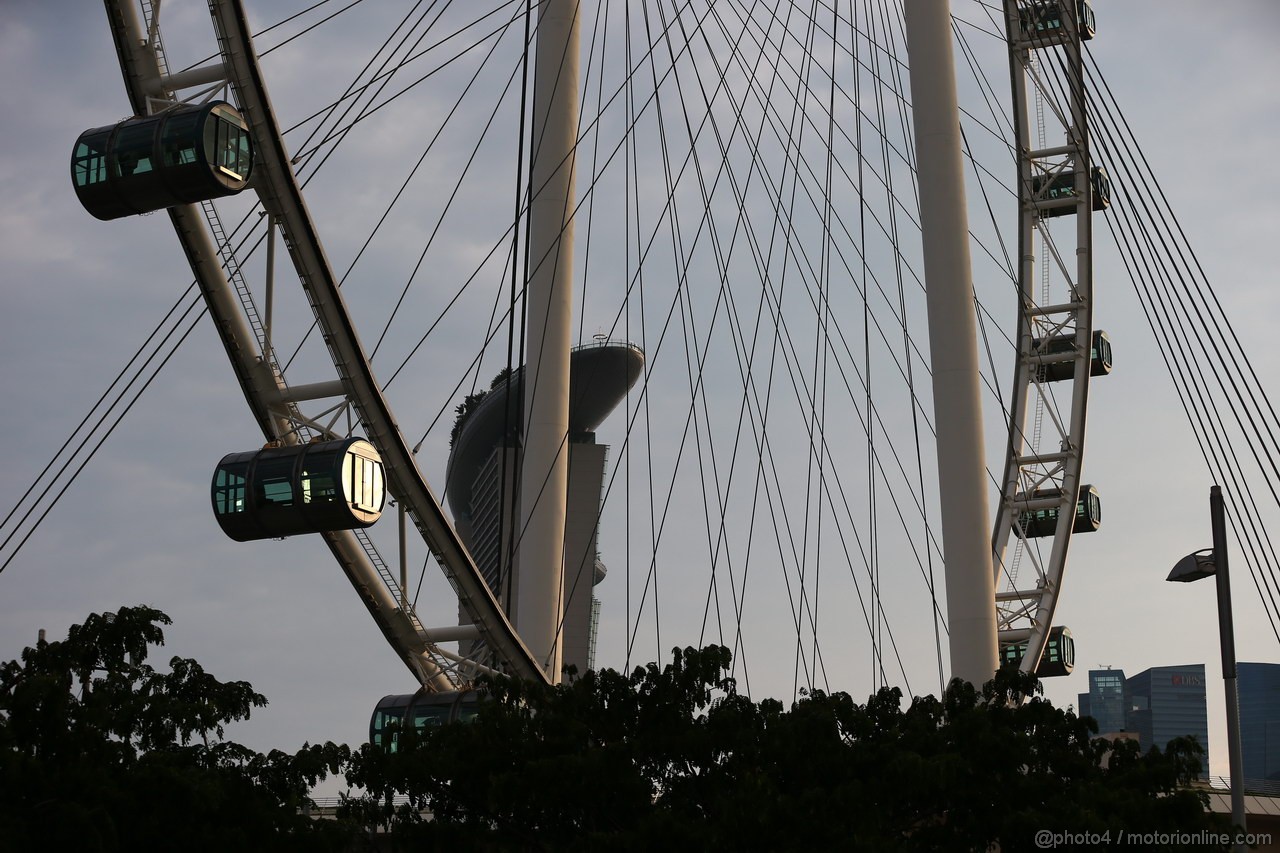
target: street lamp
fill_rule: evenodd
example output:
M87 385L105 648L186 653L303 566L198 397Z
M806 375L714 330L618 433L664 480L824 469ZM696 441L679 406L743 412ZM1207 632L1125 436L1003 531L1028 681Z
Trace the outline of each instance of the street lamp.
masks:
M1217 597L1222 665L1225 693L1232 809L1232 822L1241 832L1245 831L1242 758L1234 635L1226 542L1224 502L1220 486L1214 485L1211 489L1210 503L1213 545L1212 549L1195 552L1179 560L1167 578L1170 582L1189 582L1212 576L1217 579ZM1244 851L1243 841L1235 845L1237 850Z

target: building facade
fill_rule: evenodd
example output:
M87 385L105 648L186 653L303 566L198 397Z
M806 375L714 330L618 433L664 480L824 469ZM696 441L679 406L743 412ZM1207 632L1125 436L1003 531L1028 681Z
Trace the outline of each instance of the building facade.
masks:
M1089 671L1089 692L1078 695L1080 716L1091 716L1097 721L1099 734L1115 734L1127 729L1125 716L1127 709L1125 689L1125 676L1123 670L1109 668Z
M1210 743L1208 732L1205 671L1203 663L1174 666L1154 667L1125 680L1129 708L1125 717L1128 729L1139 734L1142 750L1148 750L1154 746L1164 750L1170 741L1179 736L1193 736L1204 750L1203 773L1208 776Z
M595 430L624 397L643 369L643 353L633 345L607 341L574 349L570 361L569 433L565 442L568 458L568 485L565 526L561 631L563 665L582 673L594 667L594 649L599 607L592 590L607 574L597 549L597 531L602 502L607 446L596 443ZM457 530L492 592L513 620L520 594L519 535L520 409L523 396L523 367L508 375L498 375L488 391L470 396L459 409L446 476L446 495ZM482 659L485 652L479 640L460 649L464 654ZM460 621L467 620L460 607Z
M1238 663L1237 671L1243 762L1243 775L1247 783L1266 782L1280 790L1280 663Z
M1210 746L1208 732L1205 670L1203 664L1152 667L1132 677L1126 677L1121 669L1090 670L1089 675L1090 692L1078 694L1080 716L1092 716L1098 723L1099 735L1136 734L1142 751L1156 747L1165 750L1172 739L1182 736L1192 736L1204 749L1202 774L1208 776ZM1280 748L1280 721L1275 726L1276 748ZM1270 715L1272 710L1259 710L1261 718Z

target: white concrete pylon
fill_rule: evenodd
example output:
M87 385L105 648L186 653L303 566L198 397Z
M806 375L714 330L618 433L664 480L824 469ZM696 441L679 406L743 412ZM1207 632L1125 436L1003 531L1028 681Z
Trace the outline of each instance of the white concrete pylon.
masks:
M951 19L948 0L910 0L905 5L905 27L909 58L922 226L937 447L951 663L951 675L980 686L993 676L997 665L996 621L984 453L977 340L952 42Z
M579 0L544 0L539 4L534 90L529 246L531 274L527 289L527 309L523 449L517 570L515 578L516 628L553 683L560 680L561 660L560 626L563 609L563 553L568 464L569 362L571 339L573 276L573 208L575 197L575 148L578 120Z

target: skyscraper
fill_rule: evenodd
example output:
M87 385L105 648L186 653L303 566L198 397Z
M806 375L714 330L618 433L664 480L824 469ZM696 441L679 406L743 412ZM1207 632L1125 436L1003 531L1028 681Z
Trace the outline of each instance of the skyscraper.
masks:
M564 543L563 664L584 672L593 666L595 600L592 590L605 577L606 570L597 552L597 525L600 511L607 447L595 442L595 430L623 398L642 370L645 356L635 345L606 341L575 348L571 354L568 452L569 474ZM509 376L499 374L488 391L470 396L459 409L446 476L446 495L458 531L489 586L510 616L515 613L519 592L520 568L513 537L518 541L519 491L515 486L520 464L520 402L523 398L524 371L522 367ZM461 651L472 656L484 653L478 643Z
M1125 716L1127 709L1125 690L1125 676L1123 670L1109 668L1089 671L1089 692L1079 694L1079 712L1081 716L1091 716L1097 721L1099 734L1114 734L1126 729L1126 721Z
M1250 783L1261 781L1271 782L1280 790L1280 663L1238 663L1237 670L1243 762L1243 776Z
M1154 667L1127 679L1125 684L1129 709L1126 716L1127 729L1138 732L1142 749L1147 750L1154 746L1164 750L1174 737L1193 736L1204 749L1203 772L1208 775L1210 745L1208 734L1205 672L1203 664Z
M1204 750L1202 771L1208 776L1209 746L1204 664L1191 665L1154 667L1129 678L1119 669L1090 670L1089 675L1090 692L1078 694L1079 714L1097 719L1099 735L1112 735L1123 731L1137 735L1142 751L1157 747L1164 751L1172 739L1181 736L1193 736ZM1255 726L1260 731L1265 731L1270 720L1273 748L1280 752L1280 689L1275 689L1274 706L1259 701ZM1262 682L1280 688L1280 666L1275 666L1276 673L1251 673L1251 678L1259 683L1258 691L1266 692ZM1264 665L1242 665L1241 682L1242 719L1245 705L1243 667Z

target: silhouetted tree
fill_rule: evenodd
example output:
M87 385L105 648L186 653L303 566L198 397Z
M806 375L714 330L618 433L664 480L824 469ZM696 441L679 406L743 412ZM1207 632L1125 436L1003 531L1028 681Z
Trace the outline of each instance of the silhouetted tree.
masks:
M737 692L726 648L676 650L671 665L637 668L629 677L606 669L555 688L504 679L488 680L489 701L473 722L401 734L395 752L367 745L353 755L347 778L371 792L350 810L362 820L389 822L403 850L425 843L464 843L473 849L583 850L716 849L776 850L807 849L1035 851L1037 831L1108 834L1114 846L1125 846L1117 832L1224 830L1224 823L1206 812L1203 796L1187 786L1199 771L1198 746L1186 740L1144 755L1131 743L1118 744L1103 767L1108 744L1092 739L1097 726L1034 695L1022 703L1013 699L1038 690L1034 677L1004 671L981 691L955 681L941 698L918 697L904 708L900 690L886 687L860 705L844 693L811 692L786 709L776 700L753 701Z
M1112 745L1092 739L1097 725L1044 702L1033 677L1003 671L980 691L956 681L939 698L917 697L904 707L900 690L886 687L860 705L844 693L811 692L786 708L776 700L753 701L737 692L724 647L676 650L670 665L638 667L629 675L602 669L557 687L499 678L483 682L489 698L473 722L399 733L395 749L365 745L355 753L330 743L263 755L224 739L224 727L267 701L245 682L220 682L192 660L173 658L164 673L146 663L149 647L161 645L168 616L149 607L91 616L60 642L40 643L0 669L0 850L338 850L371 845L364 828L381 825L393 830L376 838L379 849L542 850L822 849L1019 851L1040 849L1037 832L1064 832L1133 849L1118 833L1225 831L1225 821L1205 812L1204 795L1187 786L1199 774L1199 746L1187 740L1142 755L1132 741ZM339 770L368 793L350 798L341 821L313 822L298 812L316 781Z
M265 705L267 700L243 681L221 682L193 660L173 657L164 673L147 664L148 648L163 645L168 616L147 606L88 616L83 625L72 625L66 640L40 643L0 666L0 841L0 849L102 851L179 849L188 851L342 849L347 828L316 825L298 813L314 783L340 768L349 756L348 748L331 744L305 747L292 756L276 750L264 755L224 739L224 726Z

